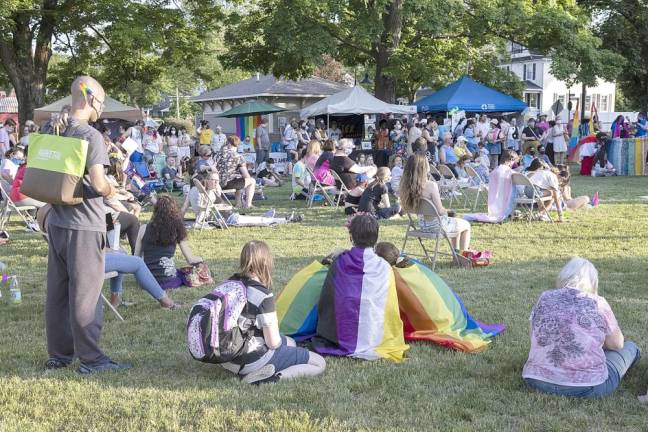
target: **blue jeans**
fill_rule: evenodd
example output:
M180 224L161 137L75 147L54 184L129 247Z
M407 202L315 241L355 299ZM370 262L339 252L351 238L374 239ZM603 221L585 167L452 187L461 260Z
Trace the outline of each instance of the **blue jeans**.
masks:
M105 253L105 271L110 272L114 271L118 272L118 276L110 280L111 293L120 295L123 291L123 278L124 274L134 274L136 280L140 287L146 291L157 300L165 296L165 293L147 267L143 260L139 257L118 253Z
M633 341L626 341L621 351L605 350L605 354L608 371L608 379L604 382L595 386L564 386L525 377L525 381L529 387L541 392L556 395L572 397L589 398L603 398L613 393L619 385L621 380L626 373L640 358L640 350Z

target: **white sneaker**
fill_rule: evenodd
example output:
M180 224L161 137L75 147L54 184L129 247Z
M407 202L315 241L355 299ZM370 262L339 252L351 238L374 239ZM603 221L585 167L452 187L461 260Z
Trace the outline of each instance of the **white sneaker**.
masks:
M249 384L260 383L269 379L275 376L275 368L273 364L268 364L255 371L250 373L246 375L242 378L242 382Z

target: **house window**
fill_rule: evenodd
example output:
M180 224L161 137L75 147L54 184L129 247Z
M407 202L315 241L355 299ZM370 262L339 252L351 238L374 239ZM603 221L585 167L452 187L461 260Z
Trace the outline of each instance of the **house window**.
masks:
M522 79L525 80L527 79L527 64L524 64L523 67L523 72Z
M525 101L530 108L540 109L540 94L538 93L526 93L525 96Z
M518 43L512 42L511 45L511 53L514 54L520 53L524 51L524 47Z
M587 95L585 101L585 106L582 108L585 110L589 110L591 106L592 97L591 95Z
M605 112L609 111L608 110L608 97L607 95L603 95L602 97L601 95L601 100L600 111Z
M536 81L536 63L533 63L532 72L533 72L532 75L532 80Z

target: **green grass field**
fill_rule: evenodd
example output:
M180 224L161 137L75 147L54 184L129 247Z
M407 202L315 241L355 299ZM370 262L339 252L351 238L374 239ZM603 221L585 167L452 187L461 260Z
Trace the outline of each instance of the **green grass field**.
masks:
M123 311L126 321L122 323L106 310L102 346L113 358L135 364L131 371L87 377L79 376L73 368L48 374L42 369L46 356L44 324L46 245L39 235L25 233L14 217L9 227L12 243L0 247L0 259L19 275L23 292L22 306L0 305L0 431L173 431L177 430L224 431L398 430L481 431L589 431L593 430L632 431L648 430L648 408L640 405L635 397L648 387L647 359L628 374L617 393L603 401L587 401L543 396L527 391L520 376L528 351L528 316L539 293L551 287L557 273L569 257L577 254L591 259L600 271L600 293L608 299L626 336L647 349L648 293L648 202L641 197L648 194L648 178L573 179L575 195L600 192L602 206L592 210L570 213L565 224L512 222L501 225L473 225L473 247L493 250L494 262L489 268L465 270L443 265L436 270L460 295L473 315L484 322L504 322L509 328L482 354L457 353L425 343L412 344L406 362L400 364L329 358L324 376L257 387L243 385L234 377L214 366L200 364L190 358L186 348L184 330L188 307L176 313L163 310L128 277L124 295L138 304ZM265 229L250 228L191 232L190 240L194 253L206 259L216 279L223 279L235 271L241 246L250 239L262 239L269 243L276 257L275 285L278 292L298 269L336 247L350 246L341 212L325 208L299 210L306 214L306 222ZM288 194L286 187L268 191L270 199L259 206L288 210L305 206L285 199ZM405 227L404 219L381 224L381 239L401 244ZM173 291L172 297L189 305L209 290L205 287ZM412 242L412 252L420 252Z

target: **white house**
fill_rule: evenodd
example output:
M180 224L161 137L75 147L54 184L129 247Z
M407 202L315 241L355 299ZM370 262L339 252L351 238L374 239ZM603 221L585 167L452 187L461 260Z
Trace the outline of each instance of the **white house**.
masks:
M559 99L565 109L560 115L563 119L567 121L567 101L572 100L572 110L576 110L577 102L581 100L582 87L580 83L568 88L565 82L557 79L550 73L551 59L513 42L509 42L508 47L511 61L499 66L516 74L526 85L523 95L523 99L529 106L532 113L536 114L540 112L550 114L552 105ZM603 113L613 113L615 109L615 83L598 80L597 87L588 87L585 102L586 115L588 116L593 102L602 117L608 117ZM582 103L578 103L579 109L582 108Z

